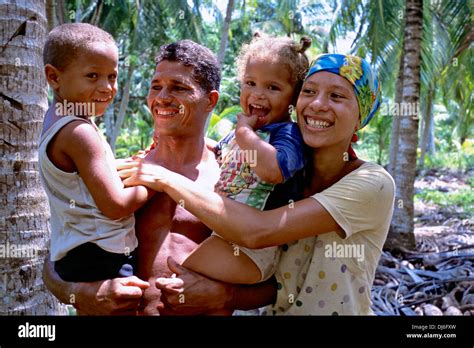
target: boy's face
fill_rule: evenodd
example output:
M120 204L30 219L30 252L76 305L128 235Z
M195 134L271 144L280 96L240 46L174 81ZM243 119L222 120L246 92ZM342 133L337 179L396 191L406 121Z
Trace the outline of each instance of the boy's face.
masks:
M80 53L78 58L73 61L62 71L57 70L57 79L55 84L50 83L55 91L56 98L56 102L84 103L88 103L88 110L93 110L95 116L101 116L112 101L117 91L118 57L117 48L113 45L105 43L96 43ZM79 116L91 116L89 115L76 115Z
M289 107L292 101L294 92L295 85L292 81L290 73L287 66L283 64L269 61L261 59L251 59L247 64L244 75L241 88L240 101L241 106L245 114L258 116L257 128L272 123L289 121Z

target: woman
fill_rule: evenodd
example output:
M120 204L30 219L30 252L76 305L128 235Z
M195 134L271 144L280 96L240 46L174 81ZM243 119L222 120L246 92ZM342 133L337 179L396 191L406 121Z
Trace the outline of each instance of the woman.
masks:
M388 230L393 210L395 185L392 178L381 166L358 159L351 147L351 141L357 140L355 132L365 126L375 114L380 102L380 87L368 63L359 57L325 53L317 58L306 77L296 108L299 126L305 142L311 151L310 176L304 194L306 198L289 206L267 211L261 211L202 189L189 179L158 166L147 163L135 163L121 173L126 185L144 185L166 193L176 201L184 202L185 208L225 239L239 245L255 249L283 244L283 250L276 274L277 291L275 304L266 308L266 314L329 315L372 314L370 296L375 271ZM157 283L163 290L168 304L178 308L178 295L184 292L189 306L190 299L199 297L195 291L197 275L187 274L183 268L170 261L172 270L178 271L178 278L158 279ZM231 298L235 299L242 287L214 283L210 287L221 301L224 308ZM185 282L193 278L192 284Z

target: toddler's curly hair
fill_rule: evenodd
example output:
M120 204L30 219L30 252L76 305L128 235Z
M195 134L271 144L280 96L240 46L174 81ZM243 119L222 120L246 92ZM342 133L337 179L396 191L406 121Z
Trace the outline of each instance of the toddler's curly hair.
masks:
M273 37L257 32L249 44L244 44L239 55L236 60L238 71L238 78L242 82L245 73L246 67L250 59L259 58L271 59L269 61L281 63L287 66L291 73L292 80L300 89L305 78L309 68L309 60L305 52L311 45L311 40L308 36L303 36L298 44L289 37Z

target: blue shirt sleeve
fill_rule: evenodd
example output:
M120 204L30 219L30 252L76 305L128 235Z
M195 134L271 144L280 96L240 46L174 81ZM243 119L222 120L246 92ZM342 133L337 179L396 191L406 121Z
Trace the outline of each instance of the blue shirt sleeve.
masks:
M261 128L262 131L270 131L270 138L269 142L277 151L277 160L283 177L285 182L295 175L295 173L302 169L305 165L304 142L297 123L287 122L285 123L272 124Z

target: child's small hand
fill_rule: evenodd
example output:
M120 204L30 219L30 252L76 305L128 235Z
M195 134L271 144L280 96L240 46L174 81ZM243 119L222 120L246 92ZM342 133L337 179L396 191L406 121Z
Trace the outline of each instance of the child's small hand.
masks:
M237 122L236 129L238 129L242 127L246 127L251 128L253 131L257 125L258 121L258 116L256 116L250 115L250 116L243 113L239 113L237 116L238 120Z

